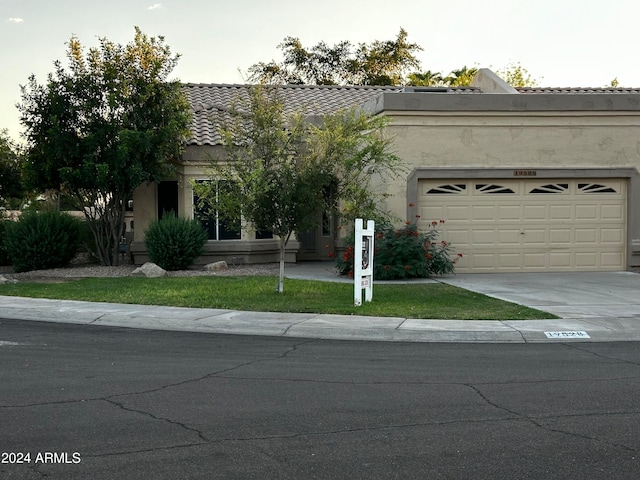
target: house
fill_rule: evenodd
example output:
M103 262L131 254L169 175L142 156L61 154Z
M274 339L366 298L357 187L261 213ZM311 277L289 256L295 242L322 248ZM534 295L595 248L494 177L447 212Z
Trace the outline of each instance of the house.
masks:
M443 219L442 237L464 255L457 266L457 272L496 272L626 270L640 265L640 89L586 88L513 88L489 70L481 69L469 88L283 86L281 92L288 109L304 105L317 116L356 104L372 114L392 117L387 133L394 138L395 151L406 165L406 173L380 187L390 194L383 207L402 219L415 220L422 229L433 220ZM174 177L157 185L139 187L134 198L135 233L132 248L137 263L146 260L142 239L145 226L165 210L173 209L183 216L194 216L193 194L188 180L205 179L206 160L222 147L212 120L217 112L224 111L244 87L232 85L184 85L194 114L191 138ZM260 232L229 233L218 223L211 230L204 262L211 258L248 262L276 261L277 243ZM289 247L287 259L326 259L325 244L336 235L331 214L319 216L317 231L302 233Z

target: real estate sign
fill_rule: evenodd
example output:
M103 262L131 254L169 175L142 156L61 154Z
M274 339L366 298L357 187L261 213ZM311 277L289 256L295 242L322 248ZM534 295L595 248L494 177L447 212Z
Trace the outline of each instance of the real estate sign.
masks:
M362 303L362 293L365 292L365 301L371 301L373 290L373 262L375 221L371 220L368 221L365 229L363 219L359 218L355 220L354 264L354 305L359 307Z

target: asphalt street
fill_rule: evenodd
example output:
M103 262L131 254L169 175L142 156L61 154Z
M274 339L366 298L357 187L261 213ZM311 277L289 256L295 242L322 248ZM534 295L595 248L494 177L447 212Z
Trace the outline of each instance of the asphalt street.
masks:
M0 478L12 479L390 479L636 479L640 470L640 346L637 342L493 344L367 342L175 332L0 319Z

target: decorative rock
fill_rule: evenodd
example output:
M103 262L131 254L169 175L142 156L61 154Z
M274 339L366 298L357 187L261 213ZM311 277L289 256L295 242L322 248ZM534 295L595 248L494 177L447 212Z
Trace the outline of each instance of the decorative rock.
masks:
M2 275L0 275L0 285L10 283L17 283L17 280L13 279L10 279Z
M136 277L142 277L153 278L167 276L167 271L163 269L154 263L148 262L137 268L129 275Z
M224 271L228 270L228 266L226 262L224 261L217 261L219 262L215 262L205 265L204 268L205 271Z

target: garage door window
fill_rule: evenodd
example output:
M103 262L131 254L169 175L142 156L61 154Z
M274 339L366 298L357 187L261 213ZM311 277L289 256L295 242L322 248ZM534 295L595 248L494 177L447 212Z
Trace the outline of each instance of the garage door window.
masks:
M568 193L569 188L569 184L565 183L559 183L557 184L549 184L540 186L532 189L529 193L534 194L564 193Z
M511 188L500 185L494 184L476 184L475 188L477 193L488 194L513 194L515 193Z
M618 193L614 188L604 185L600 184L578 183L578 193Z
M430 189L427 193L430 194L458 194L463 192L467 189L465 184L444 184L446 185L441 185Z

